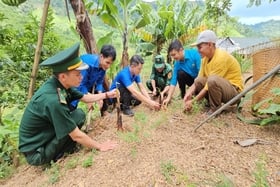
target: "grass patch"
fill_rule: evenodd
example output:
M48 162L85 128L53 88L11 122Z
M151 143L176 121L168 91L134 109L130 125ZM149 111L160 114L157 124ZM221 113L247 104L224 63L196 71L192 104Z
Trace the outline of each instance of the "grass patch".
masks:
M189 179L189 178L186 173L183 172L178 169L177 168L173 163L172 161L164 161L166 162L161 162L160 167L161 173L164 177L167 182L172 185L177 186L195 187L196 185L190 182Z
M133 131L129 132L118 132L119 137L124 141L128 143L136 142L140 142L140 138L139 136L140 130L140 126L136 124L134 124L133 127Z
M254 187L268 187L270 186L268 180L267 181L268 173L265 167L266 165L266 157L267 156L264 155L260 156L260 157L256 163L256 168L254 172L253 173L254 179L255 177L255 183L251 186Z
M79 163L79 158L75 157L72 157L66 164L66 169L73 169L77 167Z
M60 173L60 169L58 164L53 162L51 162L51 166L50 168L46 168L47 173L49 176L49 180L47 181L51 184L53 184L59 181Z

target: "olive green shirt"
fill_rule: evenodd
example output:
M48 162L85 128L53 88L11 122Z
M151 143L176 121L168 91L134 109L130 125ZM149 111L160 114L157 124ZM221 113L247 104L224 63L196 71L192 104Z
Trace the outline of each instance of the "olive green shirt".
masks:
M40 147L45 145L49 142L55 137L59 140L66 136L76 128L76 125L70 114L71 114L70 103L72 101L83 97L82 93L73 88L66 90L58 80L54 76L44 83L40 89L36 92L27 106L24 113L20 124L19 131L19 148L20 152L25 152L32 151Z
M170 64L165 63L165 66L162 72L158 72L155 67L155 65L153 65L152 70L150 77L151 80L155 80L157 81L159 79L164 80L165 84L165 86L166 86L170 85L170 81L172 77L172 68Z

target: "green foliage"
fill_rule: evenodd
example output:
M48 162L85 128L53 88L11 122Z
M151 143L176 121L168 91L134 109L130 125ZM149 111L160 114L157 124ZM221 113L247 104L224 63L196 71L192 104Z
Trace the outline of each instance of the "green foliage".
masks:
M77 167L79 161L80 160L76 158L78 157L73 158L75 157L71 158L68 162L67 160L66 167L68 169L73 169Z
M3 3L9 6L18 6L26 1L27 0L2 0Z
M234 187L234 184L227 176L223 175L219 177L220 179L218 183L217 181L217 185L216 183L215 187Z
M2 25L0 28L0 37L2 38L3 50L4 54L0 56L0 65L2 68L0 71L1 77L5 77L5 79L1 79L0 82L1 87L0 92L3 96L0 100L0 103L5 106L15 104L19 104L19 106L24 106L26 102L26 92L29 86L29 81L33 63L37 42L39 26L39 22L36 17L31 14L29 14L24 24L23 28L18 28L11 25ZM44 43L42 50L41 57L40 61L44 60L48 57L52 55L61 49L57 35L52 31L53 25L53 11L49 8L49 15L47 20L43 43ZM50 76L50 70L40 69L39 73L37 77L37 87L42 84L45 79ZM4 20L6 18L1 17L2 19Z
M93 156L91 153L90 156L89 156L83 161L82 166L82 167L86 168L92 166L93 164Z
M270 91L273 93L273 96L262 101L256 104L253 108L254 112L255 110L259 116L264 116L264 118L260 121L260 125L266 125L270 124L279 123L280 125L280 104L278 103L274 103L274 99L279 98L280 96L280 88L274 88ZM268 107L263 107L264 105Z
M188 176L174 165L172 161L164 161L166 162L161 162L160 167L161 173L165 178L165 179L169 184L179 186L194 187L195 185L190 182Z
M256 171L253 172L253 173L255 180L255 184L251 186L254 187L268 187L270 186L268 180L267 181L268 173L266 169L265 170L266 161L265 156L261 156L257 162L256 163Z
M21 116L20 111L16 108L9 110L5 116L4 117L2 111L0 111L0 123L1 121L0 128L0 166L1 164L0 171L0 178L3 178L8 176L10 172L12 164L13 165L18 165L19 159L18 154L19 156L18 149L18 135L19 117Z
M49 183L52 184L53 184L59 181L60 173L60 168L58 164L53 162L52 160L51 165L51 167L50 168L46 170L49 176Z
M250 58L243 57L242 55L235 53L233 53L233 55L239 63L241 68L241 72L244 73L245 73L252 69L252 62Z
M172 178L171 180L173 174L174 174L175 171L176 173L176 168L172 162L170 161L166 161L168 162L162 162L160 165L162 175L164 176L166 181L170 183L172 182Z
M137 52L140 52L142 55L147 56L153 54L157 54L161 53L162 49L167 47L171 40L175 39L180 38L183 44L187 43L193 34L192 29L200 26L201 20L201 16L199 16L199 7L196 3L185 1L179 0L173 0L169 1L157 1L157 5L154 9L147 11L142 10L142 14L148 15L152 22L140 30L136 30L140 41L137 41Z
M126 142L130 143L134 142L138 142L140 141L139 132L140 128L139 126L134 124L133 127L133 131L131 132L119 133L120 138L124 140Z

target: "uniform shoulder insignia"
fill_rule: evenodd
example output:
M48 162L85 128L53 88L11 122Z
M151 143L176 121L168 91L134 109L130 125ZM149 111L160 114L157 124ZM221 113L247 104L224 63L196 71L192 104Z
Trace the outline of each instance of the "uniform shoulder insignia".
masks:
M172 72L169 72L167 76L169 80L170 78L171 80L172 74Z
M65 96L65 90L61 90L60 88L57 88L57 92L59 100L60 103L67 104Z

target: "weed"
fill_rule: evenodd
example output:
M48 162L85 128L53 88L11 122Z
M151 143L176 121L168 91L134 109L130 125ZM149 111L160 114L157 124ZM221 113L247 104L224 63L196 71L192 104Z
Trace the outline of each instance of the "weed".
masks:
M135 121L137 121L141 123L142 124L146 124L147 120L146 114L143 112L137 112L135 115Z
M174 173L176 172L176 168L171 161L166 161L168 162L163 162L160 164L161 170L161 172L165 178L165 180L169 183L173 182L172 181L172 178L171 178Z
M156 119L156 121L152 124L150 128L153 129L155 129L166 122L167 120L167 115L161 114L157 115L160 116L160 117Z
M214 186L219 187L234 187L234 185L232 181L226 176L225 175L221 175L219 178L219 182L215 184L217 185Z
M131 154L132 158L136 158L137 154L137 149L134 147L132 147L130 151L130 156Z
M168 162L163 162L160 164L161 170L161 172L165 178L166 181L171 184L174 185L176 184L176 186L181 185L183 185L187 187L194 187L195 185L189 182L189 180L188 176L184 173L182 172L178 169L176 167L171 161L166 161ZM173 180L171 179L174 178Z
M264 155L260 157L256 163L256 171L253 172L253 173L255 180L255 184L251 186L254 187L269 187L269 184L267 179L268 175L268 173L265 168L266 162L265 163L266 158L265 160L265 155Z
M51 165L51 167L46 170L49 175L49 183L52 184L53 184L59 181L60 173L60 169L58 164L53 162L52 160Z
M120 132L118 133L119 137L125 141L126 142L130 143L134 142L138 142L140 141L139 134L140 130L140 126L136 124L134 124L133 127L133 131L131 132Z
M82 167L86 168L92 166L93 164L93 156L91 153L89 157L88 155L88 158L85 159L82 164Z
M74 159L74 157L70 159L66 164L66 168L68 169L72 169L77 167L79 160L78 158L77 160L76 156Z

